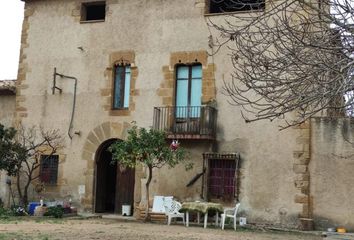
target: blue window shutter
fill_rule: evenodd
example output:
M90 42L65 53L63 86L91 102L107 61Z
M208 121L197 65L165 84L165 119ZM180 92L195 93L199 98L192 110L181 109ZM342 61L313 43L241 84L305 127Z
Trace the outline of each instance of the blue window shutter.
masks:
M187 112L185 107L189 106L188 105L188 82L189 68L186 66L179 66L177 69L177 83L176 88L177 86L176 97L176 106L177 108L176 113L176 117L181 118L187 117ZM178 107L182 107L183 108L178 108Z
M130 66L126 66L125 69L125 82L124 87L125 85L124 94L124 103L123 107L126 108L130 107L129 106L130 92L130 87L131 71Z
M198 108L192 108L190 113L190 117L199 117L200 115L200 109L199 107L201 106L202 86L202 66L200 65L194 65L196 66L192 66L192 71L191 88L191 92L190 105Z
M113 108L121 108L123 104L122 104L121 100L121 96L122 88L121 90L122 85L122 81L125 79L122 79L124 68L125 67L119 66L116 67L115 76L114 91L114 95Z
M197 65L192 67L192 71L191 90L191 101L190 105L193 106L201 106L201 102L202 86L202 69L201 65Z

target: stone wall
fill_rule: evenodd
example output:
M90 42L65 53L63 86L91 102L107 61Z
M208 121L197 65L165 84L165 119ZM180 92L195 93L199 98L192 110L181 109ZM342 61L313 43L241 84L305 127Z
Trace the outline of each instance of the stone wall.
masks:
M353 209L354 203L354 193L353 189L354 175L354 123L353 119L347 118L314 118L311 122L312 127L311 148L311 160L309 168L311 178L310 191L313 198L313 215L316 229L325 229L329 227L335 227L342 226L352 231L354 230L354 213Z
M15 93L4 89L0 89L0 123L6 127L8 127L12 126L14 117L15 107ZM0 171L0 198L6 206L9 205L9 200L8 187L6 183L7 176L5 172ZM0 87L2 87L1 84L2 83L0 80ZM10 85L14 85L14 83ZM3 92L5 93L1 93L1 91Z
M16 99L16 120L26 126L39 125L47 129L59 129L65 138L65 146L61 154L65 160L60 167L60 185L49 194L56 192L57 198L66 199L71 198L81 209L92 210L92 201L94 194L95 155L100 144L108 138L125 138L122 130L134 120L139 127L149 127L153 124L153 108L174 104L175 65L179 63L189 63L197 61L202 64L203 73L202 82L202 102L206 104L212 101L218 111L217 138L215 142L181 140L182 144L191 152L191 158L195 165L193 170L186 172L182 166L172 169L164 168L155 172L151 188L151 195L174 195L182 200L193 200L199 198L201 189L201 179L191 187L185 186L194 176L202 171L202 153L216 149L220 152L240 152L242 160L241 165L240 188L241 213L252 222L267 222L284 225L296 226L298 216L306 206L293 200L297 194L301 194L301 186L294 184L300 173L294 162L294 153L298 151L307 152L305 140L299 139L304 131L299 129L291 129L279 132L277 121L246 124L240 113L240 108L229 104L228 99L222 92L224 81L230 81L233 69L228 48L220 49L216 55L210 54L217 50L209 44L211 34L219 34L208 27L207 18L222 22L225 16L205 16L205 2L201 0L160 0L152 1L130 0L107 0L107 13L105 21L88 23L80 23L80 0L38 0L26 2L25 18L23 26L19 72L18 93ZM130 105L129 110L112 111L111 102L114 63L122 58L128 60L132 68L132 79ZM57 78L57 86L63 89L62 93L52 94L54 67L60 73L78 78L76 105L72 132L76 132L72 139L67 137L73 101L73 80L62 78ZM140 185L136 183L135 196L139 201ZM80 195L78 189L84 185L86 192ZM139 173L137 178L141 178L144 174Z

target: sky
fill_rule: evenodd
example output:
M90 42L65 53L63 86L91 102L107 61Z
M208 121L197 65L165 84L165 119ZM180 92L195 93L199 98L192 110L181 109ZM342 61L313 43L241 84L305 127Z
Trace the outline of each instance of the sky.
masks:
M16 79L17 77L18 61L19 57L21 36L21 32L23 17L23 11L24 5L21 0L0 0L0 80L9 79Z

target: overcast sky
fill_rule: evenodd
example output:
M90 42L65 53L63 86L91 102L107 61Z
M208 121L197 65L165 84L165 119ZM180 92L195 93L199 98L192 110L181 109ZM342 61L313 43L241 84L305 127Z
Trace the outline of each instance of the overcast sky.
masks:
M17 74L18 64L20 44L21 35L21 31L23 16L23 11L24 5L21 0L0 0L0 65L0 80L7 79L17 79Z

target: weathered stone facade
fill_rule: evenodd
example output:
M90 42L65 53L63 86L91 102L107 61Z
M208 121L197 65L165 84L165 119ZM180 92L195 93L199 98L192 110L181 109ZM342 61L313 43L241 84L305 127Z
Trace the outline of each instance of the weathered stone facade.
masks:
M6 127L11 127L14 119L15 107L15 98L16 94L15 87L15 80L0 80L0 124L4 125ZM7 177L6 173L2 171L0 171L0 198L4 205L6 206L10 205L9 200L9 190L7 184L6 186L6 181Z
M106 15L104 21L81 21L81 3L94 1L64 0L26 0L25 17L23 25L16 100L15 121L26 126L39 125L48 129L59 129L64 136L68 131L74 95L73 82L64 78L57 78L57 87L62 88L62 93L52 94L54 67L60 73L78 78L75 113L73 121L73 136L65 138L65 148L60 151L58 182L55 186L47 186L43 196L63 200L72 199L74 204L82 211L95 211L98 165L102 148L107 142L116 139L124 140L133 121L140 127L150 127L153 122L153 107L174 106L176 99L176 65L198 63L202 65L202 104L217 107L217 131L215 140L187 139L181 141L182 146L186 147L194 164L193 170L186 172L182 165L172 169L165 168L155 171L150 195L173 195L182 201L199 199L206 190L200 178L190 187L185 187L193 177L203 171L203 153L213 151L222 152L239 152L241 157L238 181L242 216L247 216L249 222L265 222L285 226L298 227L300 218L313 218L316 214L316 196L311 187L313 183L311 122L279 132L277 122L258 122L247 125L240 114L240 108L228 104L228 98L222 94L223 82L229 80L233 68L226 47L213 56L214 48L208 43L214 30L209 28L206 20L222 21L227 15L205 15L206 0L161 0L153 1L129 0L106 0ZM112 108L114 65L122 60L131 66L131 78L129 108L116 110ZM135 171L134 207L143 201L145 169L140 166ZM208 183L206 173L204 181Z

